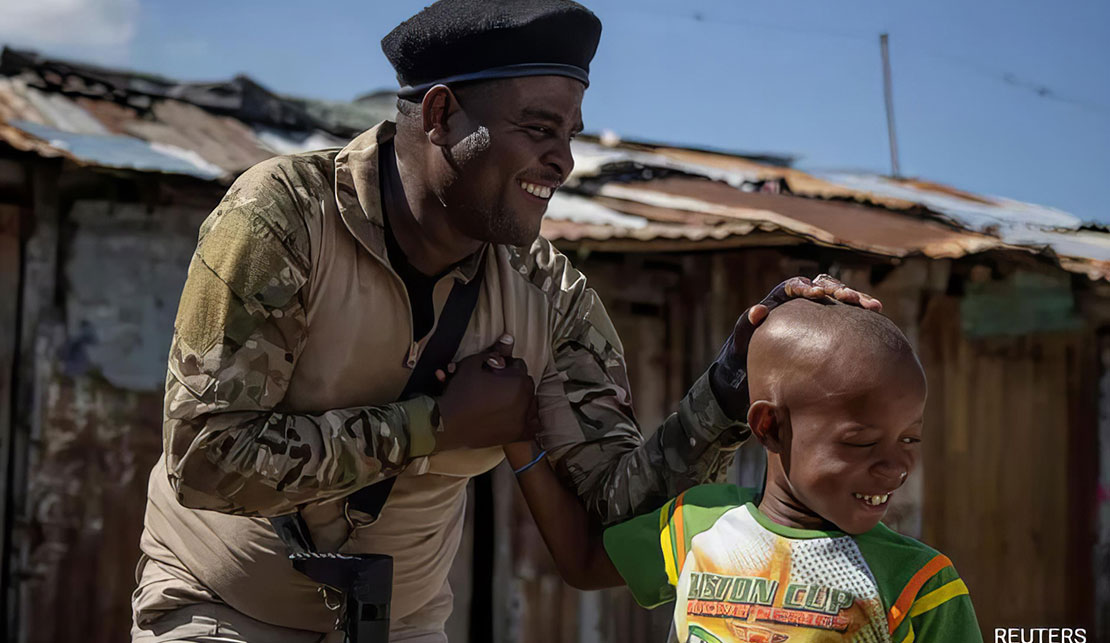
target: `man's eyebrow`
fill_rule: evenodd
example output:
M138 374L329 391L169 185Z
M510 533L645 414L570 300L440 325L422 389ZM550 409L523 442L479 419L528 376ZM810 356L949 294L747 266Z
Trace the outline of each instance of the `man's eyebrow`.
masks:
M548 121L559 126L563 125L565 121L564 117L559 113L540 107L524 107L519 115L523 118L530 118ZM573 126L573 133L579 133L585 128L580 120Z

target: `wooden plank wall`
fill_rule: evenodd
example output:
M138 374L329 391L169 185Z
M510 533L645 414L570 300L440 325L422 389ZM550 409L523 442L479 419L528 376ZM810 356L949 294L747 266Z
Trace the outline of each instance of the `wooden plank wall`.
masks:
M24 607L25 639L27 643L51 643L80 640L94 642L127 640L130 627L130 597L134 587L134 567L138 557L138 540L145 508L145 494L150 466L162 449L158 424L162 403L160 394L121 391L97 376L70 377L56 370L50 378L46 395L40 451L28 487L28 503L33 508L25 564Z
M108 314L107 330L125 331L123 320L140 332L154 326L161 339L148 351L157 361L150 365L157 372L168 347L173 321L163 323L138 317L124 304L138 302L156 310L160 297L176 302L186 265L172 247L195 244L198 213L129 203L120 205L96 232L74 219L78 207L60 197L57 174L35 176L34 230L24 259L23 324L15 431L13 560L15 579L10 590L17 594L19 630L4 640L26 643L84 640L94 643L129 639L130 609L149 470L161 451L162 395L160 381L141 391L108 380L103 365L115 366L145 358L123 353L93 354L108 334L88 331L97 315ZM90 285L114 295L89 304ZM74 267L73 260L83 252L88 262ZM90 256L89 241L102 239ZM133 345L145 338L137 331Z
M1099 470L1096 486L1096 541L1092 568L1095 573L1095 640L1106 641L1110 640L1110 507L1110 328L1099 328L1098 342L1098 352L1100 364L1098 401L1099 407L1098 429L1099 433L1098 446Z
M8 527L10 514L8 479L10 472L12 452L12 428L15 364L18 336L19 294L19 280L21 268L20 207L8 204L0 204L0 556L5 557L0 563L0 577L7 579L10 559L6 554L9 544ZM9 618L5 605L0 607L4 613L0 615L0 632L6 632Z
M29 570L30 543L33 538L33 514L37 509L29 499L28 488L29 472L35 466L41 434L41 412L45 403L45 377L48 361L45 356L51 354L60 335L59 314L56 298L59 286L58 261L60 238L60 211L57 185L61 170L60 163L38 162L29 168L31 214L20 222L23 240L21 261L19 360L16 366L13 420L11 430L10 487L8 564L10 571L6 593L9 631L5 633L11 641L27 641L29 600L25 579Z
M1090 564L1090 547L1082 552L1090 520L1068 500L1074 495L1086 496L1092 480L1082 468L1073 468L1075 453L1094 450L1094 432L1076 410L1094 405L1079 381L1089 373L1082 357L1087 344L1083 331L971 340L962 335L958 299L941 296L930 301L922 323L922 357L930 382L925 445L924 540L953 558L972 593L981 625L988 634L996 627L1092 627L1091 591Z

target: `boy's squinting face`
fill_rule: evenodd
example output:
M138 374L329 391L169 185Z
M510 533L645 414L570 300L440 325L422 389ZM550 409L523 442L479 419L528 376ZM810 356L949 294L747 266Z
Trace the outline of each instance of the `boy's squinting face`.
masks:
M898 490L915 467L919 454L927 387L923 372L915 359L904 357L878 363L874 372L850 374L840 377L814 377L812 383L825 389L805 396L806 403L790 407L788 426L782 435L785 443L781 457L789 489L785 491L812 512L850 534L863 533L876 526L889 506L890 496Z

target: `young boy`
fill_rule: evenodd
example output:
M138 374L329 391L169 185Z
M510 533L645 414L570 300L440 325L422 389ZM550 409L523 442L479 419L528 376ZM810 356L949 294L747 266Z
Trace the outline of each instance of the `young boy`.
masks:
M767 451L768 468L763 495L730 485L704 485L687 490L656 511L610 528L604 532L604 557L582 511L543 462L519 474L520 484L564 579L581 588L608 585L618 571L641 606L652 607L675 600L671 640L687 643L868 641L960 643L982 641L967 590L947 558L923 544L879 524L888 504L918 461L926 396L925 375L905 336L884 316L852 306L795 300L778 307L756 331L748 352L750 407L748 418L752 432ZM528 462L526 453L507 448L512 463Z

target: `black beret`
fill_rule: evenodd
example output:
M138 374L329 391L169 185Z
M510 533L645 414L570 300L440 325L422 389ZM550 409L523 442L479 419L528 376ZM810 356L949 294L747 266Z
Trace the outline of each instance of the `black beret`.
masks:
M440 0L401 24L383 38L381 45L384 53L396 71L402 97L410 98L422 96L433 85L499 78L542 75L559 75L574 78L588 85L589 64L595 54L601 33L601 23L595 15L583 6L570 0Z

